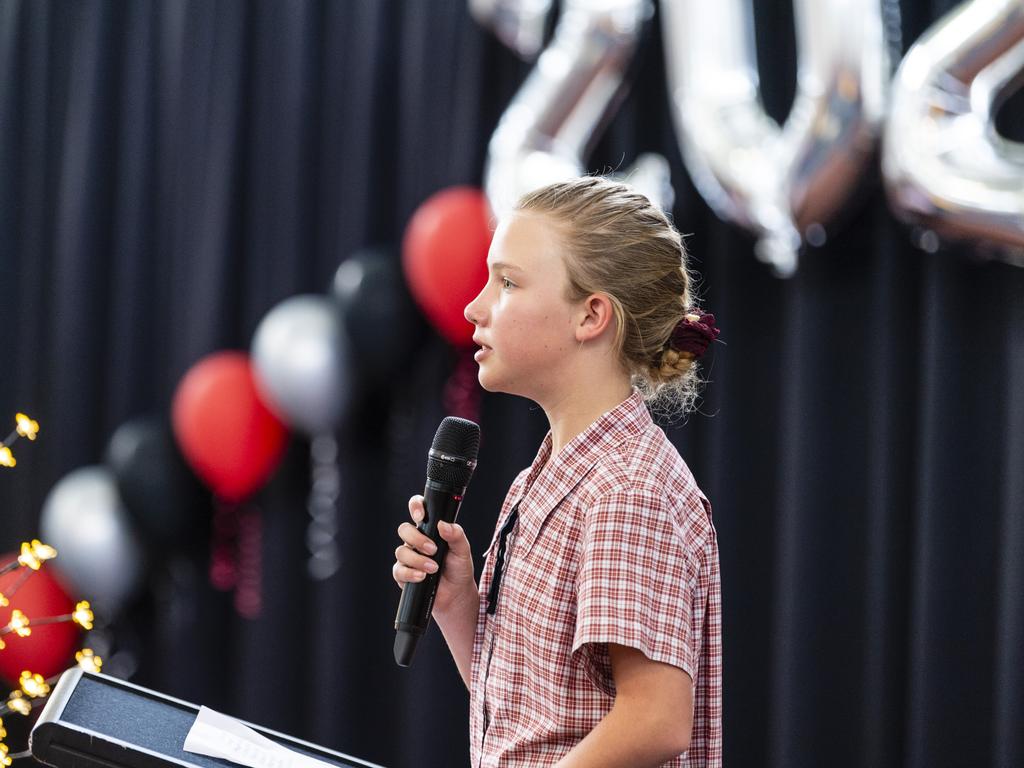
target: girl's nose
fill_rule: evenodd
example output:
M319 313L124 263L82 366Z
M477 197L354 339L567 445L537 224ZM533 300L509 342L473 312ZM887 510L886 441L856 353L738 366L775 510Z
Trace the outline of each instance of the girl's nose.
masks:
M481 298L484 292L482 291L464 308L464 316L468 322L476 326L480 325L483 319L483 313L481 310Z

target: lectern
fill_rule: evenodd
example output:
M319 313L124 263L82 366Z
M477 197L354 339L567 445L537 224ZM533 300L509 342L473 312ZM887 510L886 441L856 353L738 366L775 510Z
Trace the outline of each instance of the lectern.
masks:
M199 706L108 676L73 668L64 673L53 690L30 736L31 752L37 760L57 768L240 768L229 761L183 751L184 740L199 712ZM248 723L243 724L287 748L341 768L383 768L377 765Z

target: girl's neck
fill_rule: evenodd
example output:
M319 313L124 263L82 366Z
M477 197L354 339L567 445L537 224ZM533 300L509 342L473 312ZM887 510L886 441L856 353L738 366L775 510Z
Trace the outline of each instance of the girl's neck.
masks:
M605 413L618 405L631 395L632 389L629 377L625 375L612 377L601 377L560 395L551 402L541 403L550 424L552 439L552 448L551 457L556 456L564 447Z

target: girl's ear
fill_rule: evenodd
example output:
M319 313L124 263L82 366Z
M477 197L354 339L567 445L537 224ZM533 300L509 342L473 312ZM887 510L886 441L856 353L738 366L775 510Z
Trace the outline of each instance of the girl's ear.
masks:
M576 332L576 340L582 342L598 338L608 329L613 327L615 319L613 305L610 298L606 294L600 293L593 293L582 302Z

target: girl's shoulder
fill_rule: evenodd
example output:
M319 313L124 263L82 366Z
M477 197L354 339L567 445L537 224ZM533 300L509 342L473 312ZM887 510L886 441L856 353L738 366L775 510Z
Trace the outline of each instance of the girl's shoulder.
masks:
M622 441L599 457L584 491L592 503L609 494L638 499L653 512L660 510L680 523L686 520L701 527L710 526L711 507L688 465L660 427L652 424L649 428Z
M697 486L694 476L676 447L661 428L652 423L649 427L615 444L599 458L598 463L602 471L618 474L622 479L634 485L652 484L656 486L673 485Z

